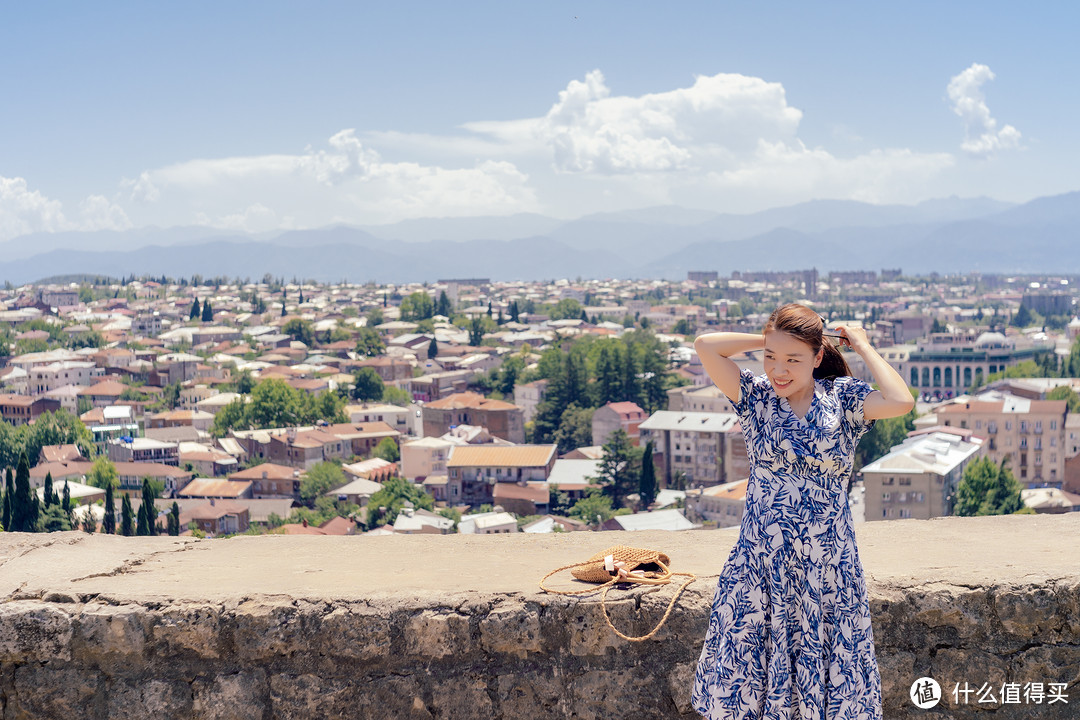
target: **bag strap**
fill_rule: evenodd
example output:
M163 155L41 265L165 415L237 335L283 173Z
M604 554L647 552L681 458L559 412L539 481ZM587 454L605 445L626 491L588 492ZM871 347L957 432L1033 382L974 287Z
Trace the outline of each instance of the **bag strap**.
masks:
M605 620L609 628L619 637L630 642L640 642L650 639L660 630L671 614L676 602L686 588L697 578L693 573L674 572L669 574L669 578L675 575L689 577L686 581L679 587L670 602L664 614L653 630L644 636L633 637L626 635L613 626L606 607L607 594L611 587L610 583L602 587L601 606ZM669 579L657 584L666 584L671 581Z

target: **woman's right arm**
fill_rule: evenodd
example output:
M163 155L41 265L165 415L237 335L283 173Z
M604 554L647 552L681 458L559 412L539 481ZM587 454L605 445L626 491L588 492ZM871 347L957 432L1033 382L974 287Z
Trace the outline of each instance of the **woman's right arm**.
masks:
M718 332L697 336L694 347L708 375L716 385L728 398L733 403L738 403L740 399L740 368L729 357L750 351L764 349L764 337L760 334L754 334L727 332Z

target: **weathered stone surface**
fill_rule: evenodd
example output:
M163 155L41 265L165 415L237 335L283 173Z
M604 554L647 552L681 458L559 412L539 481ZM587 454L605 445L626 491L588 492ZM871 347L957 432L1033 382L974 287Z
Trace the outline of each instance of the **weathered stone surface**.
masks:
M677 711L682 714L692 713L691 696L697 663L683 663L675 666L668 674L668 691L672 702Z
M153 630L153 637L156 644L155 654L166 655L190 654L207 660L220 657L220 648L222 640L221 609L214 606L194 604L176 605L159 610Z
M540 631L539 611L534 607L521 604L508 604L494 608L480 623L480 634L482 647L490 652L512 655L524 659L531 652L540 652L542 645Z
M460 677L456 682L441 684L433 689L431 705L436 717L454 718L456 720L488 720L494 716L494 707L487 690L486 680L476 677Z
M271 716L277 720L299 720L307 718L362 718L366 716L368 706L358 698L363 694L351 681L327 679L311 674L295 676L280 674L270 678Z
M107 705L105 709L109 720L146 720L146 718L169 718L190 717L192 713L192 686L181 680L165 681L152 678L138 680L112 681L107 683Z
M941 685L943 697L942 705L951 709L970 709L974 705L984 710L995 709L1001 706L1000 690L1006 679L1006 666L1003 660L987 653L975 650L944 649L937 652L933 659L930 676ZM963 689L970 689L974 692L969 695L960 695ZM961 690L955 693L958 685Z
M4 718L19 720L35 718L55 718L63 720L88 720L103 717L104 711L102 689L104 684L101 675L85 667L52 668L35 663L14 669L14 697L9 697Z
M282 601L252 600L241 604L235 610L232 620L235 642L235 654L241 658L253 660L266 660L274 657L286 655L308 645L310 638L318 632L319 614L310 607L303 611L292 602Z
M16 601L0 604L0 661L29 661L68 660L72 656L70 647L73 631L71 616L60 607L27 601Z
M370 661L390 654L391 636L389 624L386 617L376 612L348 607L339 607L322 617L319 630L313 640L320 652L331 657Z
M455 612L424 611L410 618L406 625L404 635L407 654L431 658L441 658L456 654L463 654L468 651L470 634L469 619Z
M518 673L498 676L496 690L499 699L500 717L511 718L544 717L570 717L566 707L569 703L565 690L564 679L558 675L556 667L543 671L529 670Z
M146 641L149 621L146 609L137 605L114 606L94 604L84 606L78 616L75 648L80 661L90 662L102 667L113 666L118 663L127 664L137 663L142 655Z
M196 679L193 686L192 718L199 720L262 720L269 705L269 689L266 673L260 669L250 671L218 676L208 679Z

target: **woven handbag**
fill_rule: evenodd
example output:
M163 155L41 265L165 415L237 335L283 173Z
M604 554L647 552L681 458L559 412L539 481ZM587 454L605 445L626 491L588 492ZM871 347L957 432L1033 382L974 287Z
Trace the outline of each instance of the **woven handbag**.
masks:
M678 599L687 586L696 579L696 574L670 571L670 558L664 553L654 550L617 545L595 554L587 560L558 568L550 572L541 579L539 587L546 592L562 595L581 595L601 590L601 606L607 626L618 636L626 641L639 642L649 639L657 633L669 617ZM629 636L619 631L612 623L606 607L607 593L613 586L623 583L655 585L670 585L674 576L688 577L677 590L660 621L648 634L636 637ZM544 582L554 575L569 569L575 578L582 581L600 585L580 590L554 590L545 586Z

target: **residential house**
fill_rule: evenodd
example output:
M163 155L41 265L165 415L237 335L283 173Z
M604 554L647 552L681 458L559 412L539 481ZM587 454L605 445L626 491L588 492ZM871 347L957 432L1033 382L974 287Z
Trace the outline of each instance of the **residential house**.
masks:
M607 443L613 433L617 430L621 429L629 436L631 444L635 446L639 444L639 426L648 416L647 412L633 402L610 402L595 410L592 419L592 444L601 446Z
M400 534L446 534L453 531L453 520L423 509L406 508L397 515L393 527L394 532Z
M927 518L952 515L956 493L966 467L973 460L987 453L987 444L982 438L955 433L944 430L916 434L891 449L889 453L863 467L860 472L865 490L864 516L866 521L906 518Z
M439 436L458 425L474 425L486 427L491 434L513 443L524 443L524 416L521 408L506 402L486 398L478 393L466 392L454 394L442 399L426 403L422 409L424 437Z
M502 534L519 532L516 519L510 512L493 511L466 515L462 517L458 524L458 532L462 534Z
M190 510L181 512L179 517L181 529L187 528L192 523L209 537L232 534L244 533L250 527L250 514L248 508L238 503L212 499Z
M545 396L545 391L550 380L545 378L514 386L514 404L523 410L523 422L530 422L536 414L536 409Z
M252 497L257 499L278 498L291 498L298 501L300 494L301 472L298 468L271 463L263 463L241 471L235 472L229 475L228 479L236 481L250 481L252 485Z
M520 482L516 483L498 482L493 487L493 503L506 511L522 516L528 516L547 513L549 509L549 487L548 482Z
M462 503L476 506L494 502L494 484L501 482L512 483L534 481L547 481L556 460L557 450L556 445L474 446L465 445L454 448L447 463L448 475L451 480L460 480L462 485Z
M400 461L402 476L410 481L423 482L424 478L436 475L447 475L447 462L452 448L461 443L451 442L438 437L426 437L403 443L400 449L401 457Z
M104 370L96 366L94 362L69 360L34 366L28 373L29 377L28 381L30 394L43 395L49 392L68 385L88 386L104 374Z
M624 515L617 515L601 523L601 530L614 531L664 530L673 531L691 530L700 527L687 519L679 509L667 509Z
M176 496L183 498L201 498L210 499L233 500L253 497L253 481L212 478L197 478L190 481Z
M177 443L166 442L145 438L139 438L121 437L107 442L106 445L108 458L113 462L150 463L159 463L174 466L179 466L179 447Z
M688 492L686 496L687 514L716 523L717 528L740 526L744 512L748 480L744 479L724 483L706 488L700 488Z
M943 406L936 411L937 422L942 425L972 430L975 435L986 438L986 455L997 464L1007 459L1012 473L1026 487L1061 487L1065 474L1065 460L1068 450L1066 442L1066 401L1031 400L998 393L985 393L974 399Z
M102 381L78 391L78 397L87 399L92 407L99 408L117 404L121 396L130 387L122 383L111 379Z
M3 421L13 425L24 425L34 421L44 413L48 412L52 413L61 409L61 403L55 400L41 397L33 397L22 395L2 394L0 398L0 417Z
M639 426L641 443L654 442L654 460L662 472L663 485L682 485L678 478L683 478L686 487L708 487L748 477L750 467L744 439L736 414L717 413L657 411Z
M472 370L459 370L455 371L434 372L403 381L402 385L411 395L414 401L422 403L429 403L459 393L465 392L469 382L476 373Z
M398 464L379 458L372 458L350 464L342 464L342 470L349 476L355 478L361 478L380 483L398 475Z
M340 487L329 491L324 494L335 498L340 502L352 503L362 508L366 507L371 496L378 492L382 487L380 483L364 478L358 478Z

